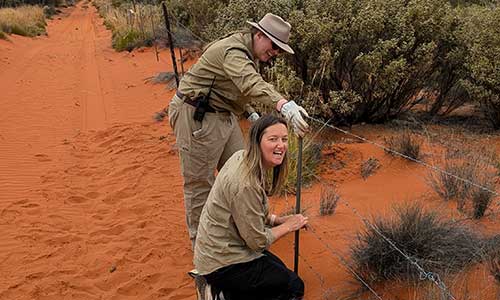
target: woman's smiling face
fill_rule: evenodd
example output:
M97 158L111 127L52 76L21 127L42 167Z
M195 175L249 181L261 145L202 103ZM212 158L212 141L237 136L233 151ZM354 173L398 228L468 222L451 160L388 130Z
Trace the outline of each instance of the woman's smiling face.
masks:
M262 162L265 169L269 169L281 164L282 163L288 148L288 132L287 127L283 124L279 123L268 127L265 129L260 143L260 147L262 154Z

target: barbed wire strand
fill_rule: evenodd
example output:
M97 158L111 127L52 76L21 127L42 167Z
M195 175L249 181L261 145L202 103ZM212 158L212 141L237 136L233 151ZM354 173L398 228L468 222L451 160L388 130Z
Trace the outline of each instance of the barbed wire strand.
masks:
M322 291L322 295L323 299L328 300L329 298L328 299L330 292L331 288L325 288L325 281L322 275L314 269L310 263L306 260L304 256L299 254L299 256L306 266L318 279L320 283L320 286Z
M367 282L363 280L363 278L358 274L356 272L349 264L341 255L336 253L328 243L323 240L315 230L313 226L309 223L307 226L307 230L312 233L313 237L314 237L323 244L324 247L332 254L338 258L343 266L350 272L376 297L381 300L383 300ZM325 299L328 300L328 297L331 293L331 288L326 288L326 282L322 275L312 267L312 265L306 260L304 256L299 254L299 256L306 265L318 279L320 283L322 290L322 294Z
M332 125L325 125L326 123L320 120L313 117L306 117L332 129L336 130L345 134L351 136L382 149L387 152L389 152L406 159L422 165L433 170L454 178L458 180L476 187L480 189L491 193L496 196L500 196L497 192L490 189L474 182L470 180L460 177L454 174L433 165L426 163L425 162L411 157L389 148L378 143L372 141L360 136Z
M169 13L169 15L173 17L177 24L179 25L187 31L196 39L201 42L205 44L209 43L208 42L199 36L194 33L187 27L181 23L178 19L173 13Z
M394 150L375 142L369 140L365 138L342 129L332 125L327 124L333 119L330 118L327 122L317 119L313 117L307 116L310 119L322 125L322 126L314 136L313 138L317 136L324 127L328 127L332 129L336 130L344 134L349 135L356 138L380 148L386 151L397 155L404 158L422 165L433 170L454 178L465 183L476 187L482 190L490 193L498 197L500 194L486 187L469 180L456 175L433 165L431 165L420 160L413 158ZM490 208L491 212L485 214L484 216L495 215L500 213L500 207L494 210ZM457 221L457 222L466 220L471 218L469 217Z
M428 279L435 284L452 299L457 300L451 293L448 289L445 284L440 278L439 274L432 272L428 272L422 267L418 263L416 259L411 257L395 245L395 243L387 237L380 231L378 227L374 225L367 219L358 212L355 208L351 206L347 200L341 198L340 202L353 211L356 216L362 220L365 225L371 228L389 244L393 248L403 256L407 260L416 267L419 272L419 279L424 280ZM314 174L312 176L316 178L323 186L330 186L334 187L334 185L327 183L321 178ZM312 170L305 166L311 172Z
M376 297L381 300L383 300L367 282L358 274L356 272L349 264L340 254L336 253L328 243L322 239L311 224L308 224L308 231L310 231L316 239L318 239L323 245L326 248L330 251L330 253L337 257L344 266L350 272Z

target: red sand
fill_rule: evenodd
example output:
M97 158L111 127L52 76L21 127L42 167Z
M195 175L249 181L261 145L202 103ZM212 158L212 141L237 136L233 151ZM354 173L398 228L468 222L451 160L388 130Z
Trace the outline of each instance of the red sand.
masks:
M103 26L93 7L85 8L80 4L49 23L47 36L32 38L12 36L9 42L0 40L0 116L0 225L2 236L0 247L0 299L195 299L194 283L185 273L192 268L192 255L184 221L182 182L173 134L166 122L156 123L151 119L154 113L164 108L173 94L161 85L145 84L145 78L171 69L169 51L161 51L159 63L152 50L117 53L111 48L111 34ZM303 190L303 207L308 207L313 231L302 231L300 273L306 283L306 299L341 299L358 288L344 262L349 260L349 246L355 242L355 234L364 225L353 209L365 217L389 213L392 204L418 198L427 199L431 206L454 209L451 204L443 205L428 188L424 180L426 168L387 155L373 145L346 143L339 136L332 138L338 143L326 149L322 176L326 182L337 183L340 192L349 205L340 204L334 216L318 217L320 182ZM480 267L449 284L456 295L464 295L464 285L469 282L468 299L494 299L498 288L485 268ZM411 286L385 286L373 287L383 299L419 299ZM293 268L293 234L273 245L273 250ZM383 167L375 174L364 181L359 174L359 165L371 156L379 159ZM498 231L498 219L490 217L476 224L490 233ZM294 203L294 196L274 200L273 206L281 209ZM379 141L383 132L361 127L356 130ZM350 299L370 299L370 294L366 293Z

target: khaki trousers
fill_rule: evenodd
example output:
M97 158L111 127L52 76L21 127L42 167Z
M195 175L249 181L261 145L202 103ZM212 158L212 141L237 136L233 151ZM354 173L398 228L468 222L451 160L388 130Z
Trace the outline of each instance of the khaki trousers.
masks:
M169 105L168 113L170 125L173 129L176 136L176 141L179 151L182 175L184 180L184 198L187 224L189 235L194 247L194 243L201 213L215 179L215 169L220 170L224 164L235 152L244 148L243 136L236 115L229 112L206 113L202 122L195 121L193 118L195 107L191 106L175 95Z

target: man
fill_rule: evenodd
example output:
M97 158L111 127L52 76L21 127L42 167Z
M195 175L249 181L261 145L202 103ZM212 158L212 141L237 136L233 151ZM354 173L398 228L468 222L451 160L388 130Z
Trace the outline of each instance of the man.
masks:
M308 124L303 120L303 115L307 116L307 112L293 101L288 101L274 89L272 85L264 81L258 70L259 61L264 63L283 52L295 53L288 44L291 25L278 16L268 13L257 23L247 21L252 27L252 32L238 32L209 45L197 63L185 74L180 83L178 89L169 106L169 122L175 133L181 161L181 170L184 180L184 197L188 230L193 247L201 212L215 179L215 169L220 170L233 153L244 148L243 136L237 118L246 112L250 115L249 120L258 120L258 114L248 105L251 100L272 106L286 118L297 135L303 136L308 129ZM204 102L208 98L208 105Z

